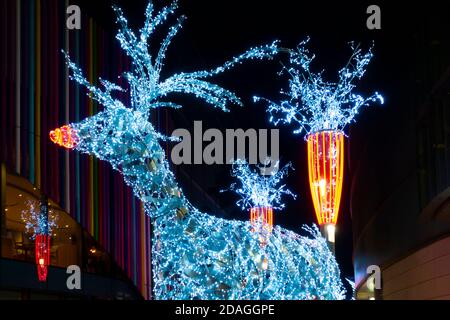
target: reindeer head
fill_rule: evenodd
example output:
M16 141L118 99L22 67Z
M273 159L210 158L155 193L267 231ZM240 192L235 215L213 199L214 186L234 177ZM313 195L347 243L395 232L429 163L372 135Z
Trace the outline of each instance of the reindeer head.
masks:
M159 140L173 140L156 131L150 120L150 110L163 107L182 108L175 103L165 100L171 93L191 94L224 111L228 111L228 104L242 105L241 101L234 93L206 80L243 62L244 60L270 58L277 53L277 42L264 46L253 48L212 70L175 74L161 80L161 72L166 52L172 40L181 27L184 17L180 17L175 25L170 28L166 37L155 54L150 39L155 31L177 8L177 1L155 13L152 2L147 6L145 23L138 36L130 30L121 10L114 6L120 28L117 37L122 48L131 59L132 69L123 75L127 83L127 89L111 82L100 79L101 88L94 86L85 78L81 69L65 54L68 66L72 73L71 79L86 87L91 98L103 105L105 109L96 115L75 124L66 125L50 133L50 139L58 145L92 155L109 162L114 168L122 173L127 184L131 186L136 194L145 204L147 214L157 216L166 212L170 209L180 209L186 202L176 184L159 142ZM126 104L112 94L116 91L129 91L130 103Z

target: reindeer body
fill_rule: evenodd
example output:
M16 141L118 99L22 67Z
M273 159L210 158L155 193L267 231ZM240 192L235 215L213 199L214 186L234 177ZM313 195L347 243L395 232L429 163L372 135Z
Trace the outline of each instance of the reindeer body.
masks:
M127 184L132 187L135 195L142 200L147 214L152 218L153 230L152 262L153 268L154 292L156 299L343 299L338 267L324 240L316 230L312 230L313 239L303 237L279 227L275 227L267 245L261 246L257 236L248 222L226 220L202 213L195 209L184 196L171 171L163 149L159 143L159 136L144 114L128 108L119 108L104 111L80 123L70 125L77 132L78 142L76 149L84 153L93 154L102 160L110 162L114 168L122 173Z
M153 228L152 260L154 285L153 290L156 299L340 299L344 297L338 267L334 258L317 229L308 229L313 238L303 237L276 226L267 244L262 247L256 234L252 232L249 222L224 220L198 211L190 204L177 184L159 141L167 138L157 132L150 121L150 109L162 107L177 108L181 106L161 101L171 93L181 93L194 95L212 105L226 111L229 103L242 104L238 97L231 92L215 84L209 83L206 79L229 69L245 60L270 58L278 51L276 42L270 45L251 49L221 66L211 70L188 73L179 73L162 80L160 74L166 50L181 25L181 20L170 30L154 60L148 48L149 37L176 7L176 2L155 15L151 1L146 11L146 21L140 35L136 36L129 28L120 10L116 9L121 27L117 36L123 48L132 59L133 69L124 75L128 82L131 101L129 108L111 95L113 90L125 90L110 82L101 80L104 90L93 86L83 75L81 70L68 59L68 66L72 72L72 78L87 88L92 97L105 107L104 111L79 123L70 125L64 131L52 132L51 137L54 142L94 156L111 164L114 169L121 172L125 181L144 205L146 214L151 217ZM64 143L64 134L74 135Z

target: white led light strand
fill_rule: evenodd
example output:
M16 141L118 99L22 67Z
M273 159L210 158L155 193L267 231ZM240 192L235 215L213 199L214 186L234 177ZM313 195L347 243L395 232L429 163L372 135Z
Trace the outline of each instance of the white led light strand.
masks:
M76 150L89 154L108 162L123 175L126 182L144 205L146 214L152 218L153 227L152 258L155 299L344 299L344 293L338 266L326 243L316 228L308 229L311 237L303 237L279 227L274 228L270 241L262 250L257 235L250 233L251 225L247 222L226 220L202 213L195 209L184 196L171 171L160 141L168 138L156 131L150 120L150 109L168 107L177 108L181 106L163 100L170 93L183 93L193 95L226 112L229 103L242 104L235 94L205 80L237 65L245 60L269 58L277 53L277 43L252 49L217 68L207 71L174 74L161 82L160 75L166 50L181 25L181 19L170 31L160 48L155 60L149 52L150 37L158 26L175 10L177 2L154 15L152 2L147 8L145 25L137 37L127 26L127 22L119 9L115 9L118 14L118 22L121 27L118 38L124 51L131 57L133 68L126 76L130 89L131 104L128 108L111 94L115 90L125 90L102 79L103 90L91 85L84 77L81 70L68 59L68 63L74 80L87 87L90 95L104 106L105 110L79 123L70 125L70 133L76 136ZM281 195L289 192L283 186L275 191L269 191L267 200L277 204ZM269 181L269 186L274 186L286 171L282 170ZM268 261L262 257L270 257Z
M296 195L286 188L286 185L279 185L283 178L287 175L290 168L292 169L292 164L288 163L286 166L279 170L278 171L279 163L277 162L274 169L270 175L264 175L260 174L260 168L253 170L245 160L239 159L233 163L232 172L232 176L239 180L239 184L233 183L228 190L234 191L242 198L235 203L243 210L253 207L271 207L274 209L283 209L285 206L281 199L282 195L290 195L295 199Z
M57 216L50 210L48 214L41 212L41 202L34 200L27 200L25 203L26 209L22 210L21 214L21 218L25 225L26 233L31 235L30 237L33 241L36 237L36 235L51 235L53 230L57 225Z
M267 105L267 111L270 116L270 121L276 125L280 123L287 124L296 123L299 127L293 132L297 134L305 132L306 136L313 133L325 130L343 131L347 125L353 122L361 107L376 101L384 102L383 98L378 92L367 98L353 92L356 86L353 82L360 79L364 76L366 68L373 56L371 48L367 53L363 54L360 48L352 43L351 46L353 53L347 65L339 71L339 82L325 82L322 77L322 72L316 73L310 72L310 65L316 56L310 54L306 46L309 39L299 44L296 50L289 50L289 65L283 68L282 73L287 73L290 77L288 90L280 93L288 98L277 103L265 98L254 96L254 102L265 101ZM279 49L284 51L287 49Z

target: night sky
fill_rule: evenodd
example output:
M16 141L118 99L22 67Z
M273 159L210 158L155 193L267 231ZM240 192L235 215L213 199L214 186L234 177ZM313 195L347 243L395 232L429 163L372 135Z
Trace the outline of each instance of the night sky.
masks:
M364 95L369 95L375 91L382 92L387 102L382 106L376 104L362 112L357 122L347 129L349 146L361 147L367 137L383 130L401 108L407 108L408 92L415 85L412 64L416 26L431 19L445 19L444 10L437 7L431 9L416 5L413 9L409 2L390 4L378 1L382 11L382 29L374 31L366 29L366 9L372 2L360 1L356 3L341 1L304 1L282 0L273 1L239 0L184 0L177 13L186 15L188 19L169 49L165 71L168 75L174 72L207 69L215 66L253 46L270 43L276 39L282 40L282 46L292 48L309 35L310 39L309 50L317 55L312 67L314 71L327 70L324 77L331 81L336 80L338 70L344 66L351 54L349 41L361 43L363 49L367 49L374 42L374 58L356 91ZM170 112L175 128L186 128L192 132L193 120L203 120L204 129L217 128L224 132L226 128L274 128L269 122L264 105L252 103L252 96L257 95L279 101L280 97L279 90L287 87L287 77L276 75L281 68L280 61L287 61L287 57L282 55L272 61L248 63L216 78L216 82L235 92L244 100L245 108L232 106L230 114L214 109L198 100L174 97L176 101L184 105L184 109ZM285 211L275 214L275 223L296 231L304 224L316 222L308 185L306 145L302 136L297 136L292 133L294 127L280 126L280 151L282 164L291 161L296 169L287 179L288 186L299 195L296 201L287 198ZM183 165L184 169L223 207L228 218L248 219L248 213L240 211L234 204L237 199L235 195L218 192L231 183L229 166ZM350 197L351 165L347 160L343 197L338 225L336 255L344 276L353 278L351 215ZM112 1L103 0L87 1L72 1L80 5L82 12L92 17L104 28L111 31L111 37L115 37L114 17L110 8ZM147 0L129 1L122 0L114 2L122 7L131 27L135 29L142 27ZM201 209L209 207L201 203L193 203ZM161 6L169 1L155 1ZM353 147L349 147L346 152L351 153ZM175 22L174 16L169 22Z

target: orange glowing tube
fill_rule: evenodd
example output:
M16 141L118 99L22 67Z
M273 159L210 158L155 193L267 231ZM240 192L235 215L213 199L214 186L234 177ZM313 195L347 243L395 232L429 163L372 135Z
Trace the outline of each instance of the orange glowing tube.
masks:
M64 147L68 149L72 149L76 147L79 141L78 135L76 130L67 125L60 128L51 131L49 135L52 142L60 146Z
M267 244L269 237L272 232L273 228L273 207L254 207L250 209L250 218L253 232L258 232L261 245L264 246Z
M342 193L344 161L344 134L339 131L323 131L311 134L307 138L308 160L308 169L311 193L318 223L320 225L337 223L340 203Z

